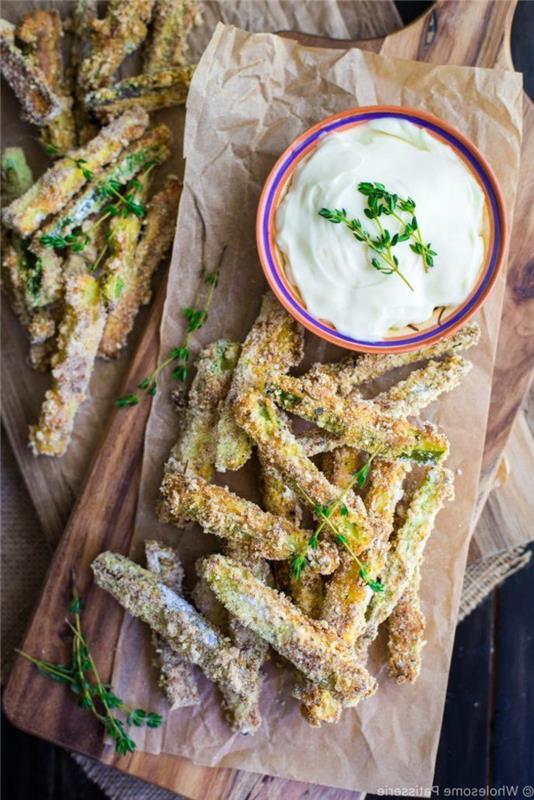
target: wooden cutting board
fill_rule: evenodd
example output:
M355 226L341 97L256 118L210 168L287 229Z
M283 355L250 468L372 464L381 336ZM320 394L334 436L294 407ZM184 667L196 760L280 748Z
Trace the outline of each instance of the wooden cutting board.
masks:
M43 594L36 608L23 645L26 651L60 660L65 649L60 637L63 627L62 621L68 600L71 569L76 568L80 589L87 601L85 625L100 671L105 679L111 672L114 650L122 618L121 607L92 586L88 565L102 549L128 551L137 500L144 428L149 409L148 402L129 414L114 409L105 433L48 574ZM140 753L118 758L111 749L104 747L101 729L86 712L76 707L63 687L45 680L25 661L19 658L12 672L4 697L4 709L13 723L29 732L114 765L132 774L192 798L253 796L259 798L319 798L324 795L324 788L226 769L210 769L197 766L180 757ZM501 32L510 30L513 4L485 2L468 3L443 0L421 19L406 29L383 39L358 45L379 52L428 61L510 67L506 38ZM125 381L124 389L135 385L150 369L158 355L157 333L164 297L163 285L152 306L145 330ZM531 342L517 335L512 343L516 354L512 360L522 368L507 375L510 390L525 377ZM522 303L508 305L504 321L511 316L517 332L523 330ZM357 793L329 790L329 797L339 800L356 797ZM516 218L515 228L527 226L528 206ZM516 279L524 286L523 271L518 266ZM504 360L501 367L506 372Z

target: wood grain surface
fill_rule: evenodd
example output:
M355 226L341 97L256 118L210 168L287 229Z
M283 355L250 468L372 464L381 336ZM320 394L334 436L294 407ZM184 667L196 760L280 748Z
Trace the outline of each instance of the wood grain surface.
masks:
M24 649L53 659L60 658L64 648L60 635L69 587L71 568L76 567L81 591L90 609L85 621L88 637L93 643L96 660L104 676L110 675L114 648L122 617L120 608L91 586L88 565L101 549L128 550L137 496L144 427L149 408L147 403L132 416L116 410L112 413L102 445L95 456L86 482L80 494L49 572L43 594L35 611L24 642ZM100 759L132 774L193 798L217 797L221 799L253 796L257 798L317 798L325 796L325 788L224 769L206 769L178 757L138 753L122 758L103 746L101 730L83 710L77 709L63 687L43 680L28 663L18 658L4 696L4 707L9 718L24 730ZM483 66L506 65L507 38L513 4L488 2L462 3L443 0L422 20L370 47L387 54L433 61L452 59L453 63L478 64ZM164 290L162 286L151 310L147 325L124 385L128 389L148 372L156 358L158 329ZM327 795L335 800L356 797L357 793L329 790ZM520 305L510 311L519 327L524 307ZM440 37L454 40L441 43Z

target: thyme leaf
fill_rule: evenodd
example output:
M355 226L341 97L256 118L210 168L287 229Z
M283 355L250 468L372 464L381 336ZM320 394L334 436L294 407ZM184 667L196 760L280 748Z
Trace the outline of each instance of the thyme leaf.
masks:
M117 710L124 716L128 725L140 726L145 725L152 728L159 727L163 721L159 714L141 709L132 709L113 692L111 685L102 682L81 624L81 614L84 608L83 600L79 595L73 578L72 597L67 610L73 619L66 619L67 625L72 634L71 659L69 664L57 664L34 657L20 650L16 651L29 662L33 663L41 674L56 682L65 684L76 695L78 705L91 712L102 725L110 737L114 740L116 752L121 755L136 751L135 743L126 730L124 721L113 712Z

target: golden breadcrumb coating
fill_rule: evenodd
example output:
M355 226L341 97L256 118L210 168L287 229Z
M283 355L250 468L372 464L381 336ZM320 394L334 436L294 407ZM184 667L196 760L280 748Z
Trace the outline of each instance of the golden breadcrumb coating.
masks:
M140 618L165 640L183 659L198 666L207 678L219 687L228 720L234 730L243 734L253 733L259 727L261 720L258 703L261 679L257 671L252 669L243 654L186 601L170 589L154 575L120 554L103 552L93 561L92 568L97 585L109 592L132 615Z
M263 389L268 371L283 372L299 364L303 354L303 330L282 307L270 292L264 295L259 315L245 340L226 401L222 407L218 428L216 467L218 471L237 470L247 461L251 454L251 444L247 435L239 426L234 417L234 405L249 388Z

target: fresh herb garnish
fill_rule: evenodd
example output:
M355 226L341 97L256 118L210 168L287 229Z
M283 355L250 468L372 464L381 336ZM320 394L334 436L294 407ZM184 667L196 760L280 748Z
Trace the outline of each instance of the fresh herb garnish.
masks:
M193 333L205 325L218 281L221 268L227 248L226 244L222 250L217 267L210 272L206 269L205 251L202 256L201 280L197 289L193 305L182 310L183 315L187 321L186 332L183 343L178 347L174 348L160 364L145 378L138 384L138 388L153 397L157 392L157 377L162 370L172 363L176 364L172 373L172 378L184 385L189 375L189 362L191 354L190 341ZM116 402L119 407L125 407L136 405L140 400L137 394L131 394L120 398ZM203 244L203 252L206 241L206 230L204 220L197 205L197 211L201 221L203 232L202 238ZM202 292L208 286L206 300L201 305L199 298ZM128 398L129 402L124 401Z
M360 489L364 486L370 471L373 459L379 454L376 450L363 466L353 473L350 481L344 488L338 497L327 504L315 504L313 509L316 516L322 520L309 539L308 546L313 549L317 548L320 534L326 525L330 528L338 542L344 546L358 565L360 579L374 592L384 592L384 585L379 581L370 578L368 568L353 551L346 537L338 531L332 517L336 512L342 516L347 516L349 512L344 500L356 484ZM297 580L301 577L302 571L307 565L307 559L302 555L292 557L291 566L291 572ZM311 497L306 497L307 501L311 503Z
M175 361L176 365L171 376L176 380L183 382L187 380L189 372L188 364L190 356L190 338L193 332L200 329L206 322L217 281L213 279L213 272L204 277L204 282L210 286L204 309L186 308L182 312L187 321L186 336L182 345L171 350L163 361L146 377L139 383L137 388L145 392L152 397L157 394L157 378L160 372ZM129 407L139 403L139 397L135 394L130 394L118 399L115 403L120 407Z
M357 189L368 198L369 207L373 206L377 213L392 217L401 225L402 231L392 237L394 247L398 242L412 239L411 250L422 256L425 271L434 266L433 257L438 254L431 249L431 243L424 243L415 214L416 204L412 198L403 199L396 194L388 192L383 184L377 183L361 182ZM402 218L398 211L406 213L411 218L407 221Z
M135 178L128 184L125 194L121 194L122 185L117 179L108 179L101 182L97 189L98 194L102 197L116 200L104 207L101 215L84 231L79 228L64 236L58 234L54 235L46 234L40 237L40 242L43 246L60 250L69 248L73 252L81 252L92 240L91 234L104 222L112 217L119 216L126 218L129 214L133 214L139 218L143 218L146 213L146 207L141 203L137 202L135 191L141 191L142 186L139 180ZM159 162L152 159L142 161L142 174L147 175ZM84 172L84 176L89 180L94 177L92 173L84 168L85 160L81 159L70 159ZM110 243L108 238L106 246L90 269L95 270L108 250ZM71 220L67 218L63 221L63 228L70 224Z
M66 684L77 697L79 706L91 711L114 741L116 752L121 755L134 752L136 748L135 743L125 730L125 724L137 726L146 725L151 728L158 728L163 722L159 714L139 709L132 709L113 692L111 685L102 682L91 653L87 639L82 630L80 617L84 604L73 580L73 594L68 610L74 621L67 620L67 625L72 635L71 659L69 664L55 664L32 656L19 650L15 651L35 665L42 674L57 682ZM121 712L125 716L125 721L114 714L114 710Z
M431 248L431 244L423 241L417 220L414 214L416 205L412 198L404 199L393 193L388 192L382 183L361 182L358 186L360 193L367 197L368 207L364 209L365 216L374 223L378 234L375 239L363 226L361 220L354 218L350 219L345 209L335 209L321 208L317 213L332 224L344 224L352 233L356 240L364 243L377 255L370 260L373 268L385 275L397 274L413 292L413 286L399 268L399 260L392 250L399 242L411 240L410 248L422 257L425 271L434 266L434 257L438 254ZM391 216L400 224L402 230L393 234L383 226L380 217ZM409 215L409 219L403 219L401 213Z

